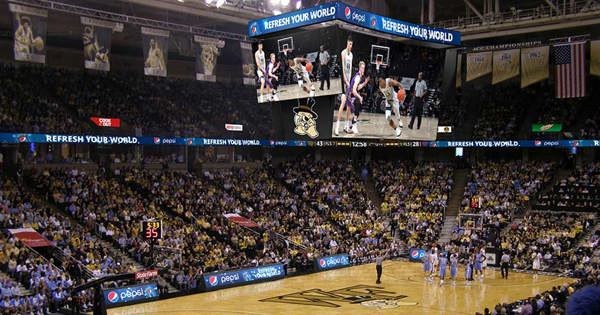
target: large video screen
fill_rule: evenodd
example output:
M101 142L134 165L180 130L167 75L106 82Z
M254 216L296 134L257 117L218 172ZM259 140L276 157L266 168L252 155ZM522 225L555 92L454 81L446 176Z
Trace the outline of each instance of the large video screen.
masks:
M329 95L336 95L342 93L341 74L338 44L340 31L335 25L318 29L289 31L265 38L253 44L253 55L256 72L257 95L258 103L265 103Z
M440 50L421 46L409 45L399 41L395 41L340 29L338 36L343 40L337 53L341 61L343 82L342 92L333 111L332 138L392 139L411 140L436 140L441 95L439 91L444 52Z

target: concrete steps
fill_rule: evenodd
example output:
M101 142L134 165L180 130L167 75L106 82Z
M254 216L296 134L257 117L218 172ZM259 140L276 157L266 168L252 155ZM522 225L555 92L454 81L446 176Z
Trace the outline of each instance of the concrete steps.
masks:
M440 233L440 237L438 241L438 243L443 244L448 243L451 239L453 227L457 225L457 216L445 216L444 219L444 224Z
M453 180L453 187L448 200L448 206L445 213L444 222L438 241L438 243L442 244L450 241L453 227L457 225L457 220L461 203L462 201L470 169L458 169L454 171Z

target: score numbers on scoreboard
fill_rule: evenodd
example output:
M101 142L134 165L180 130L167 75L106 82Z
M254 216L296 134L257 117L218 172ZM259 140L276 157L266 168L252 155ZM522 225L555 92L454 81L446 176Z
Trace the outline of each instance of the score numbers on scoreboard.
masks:
M142 234L144 238L148 241L158 240L162 238L162 221L150 220L152 221L142 221Z

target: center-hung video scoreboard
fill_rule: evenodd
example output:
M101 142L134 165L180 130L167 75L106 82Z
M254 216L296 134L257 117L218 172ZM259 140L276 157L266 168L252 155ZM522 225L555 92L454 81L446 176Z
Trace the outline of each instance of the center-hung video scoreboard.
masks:
M437 29L396 20L370 13L339 2L332 3L249 22L249 36L255 39L252 45L252 59L256 70L255 81L258 106L272 106L274 137L281 140L348 139L387 139L431 141L436 139L438 128L438 118L443 109L441 82L445 53L440 47L449 47L460 44L460 33L442 29Z

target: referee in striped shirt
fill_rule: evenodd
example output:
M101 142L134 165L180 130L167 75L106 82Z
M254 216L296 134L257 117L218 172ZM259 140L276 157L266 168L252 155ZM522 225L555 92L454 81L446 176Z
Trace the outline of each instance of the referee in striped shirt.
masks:
M380 284L382 282L380 281L382 274L382 265L383 261L386 257L386 252L385 254L383 250L378 250L377 253L376 261L376 265L377 279L376 284Z

